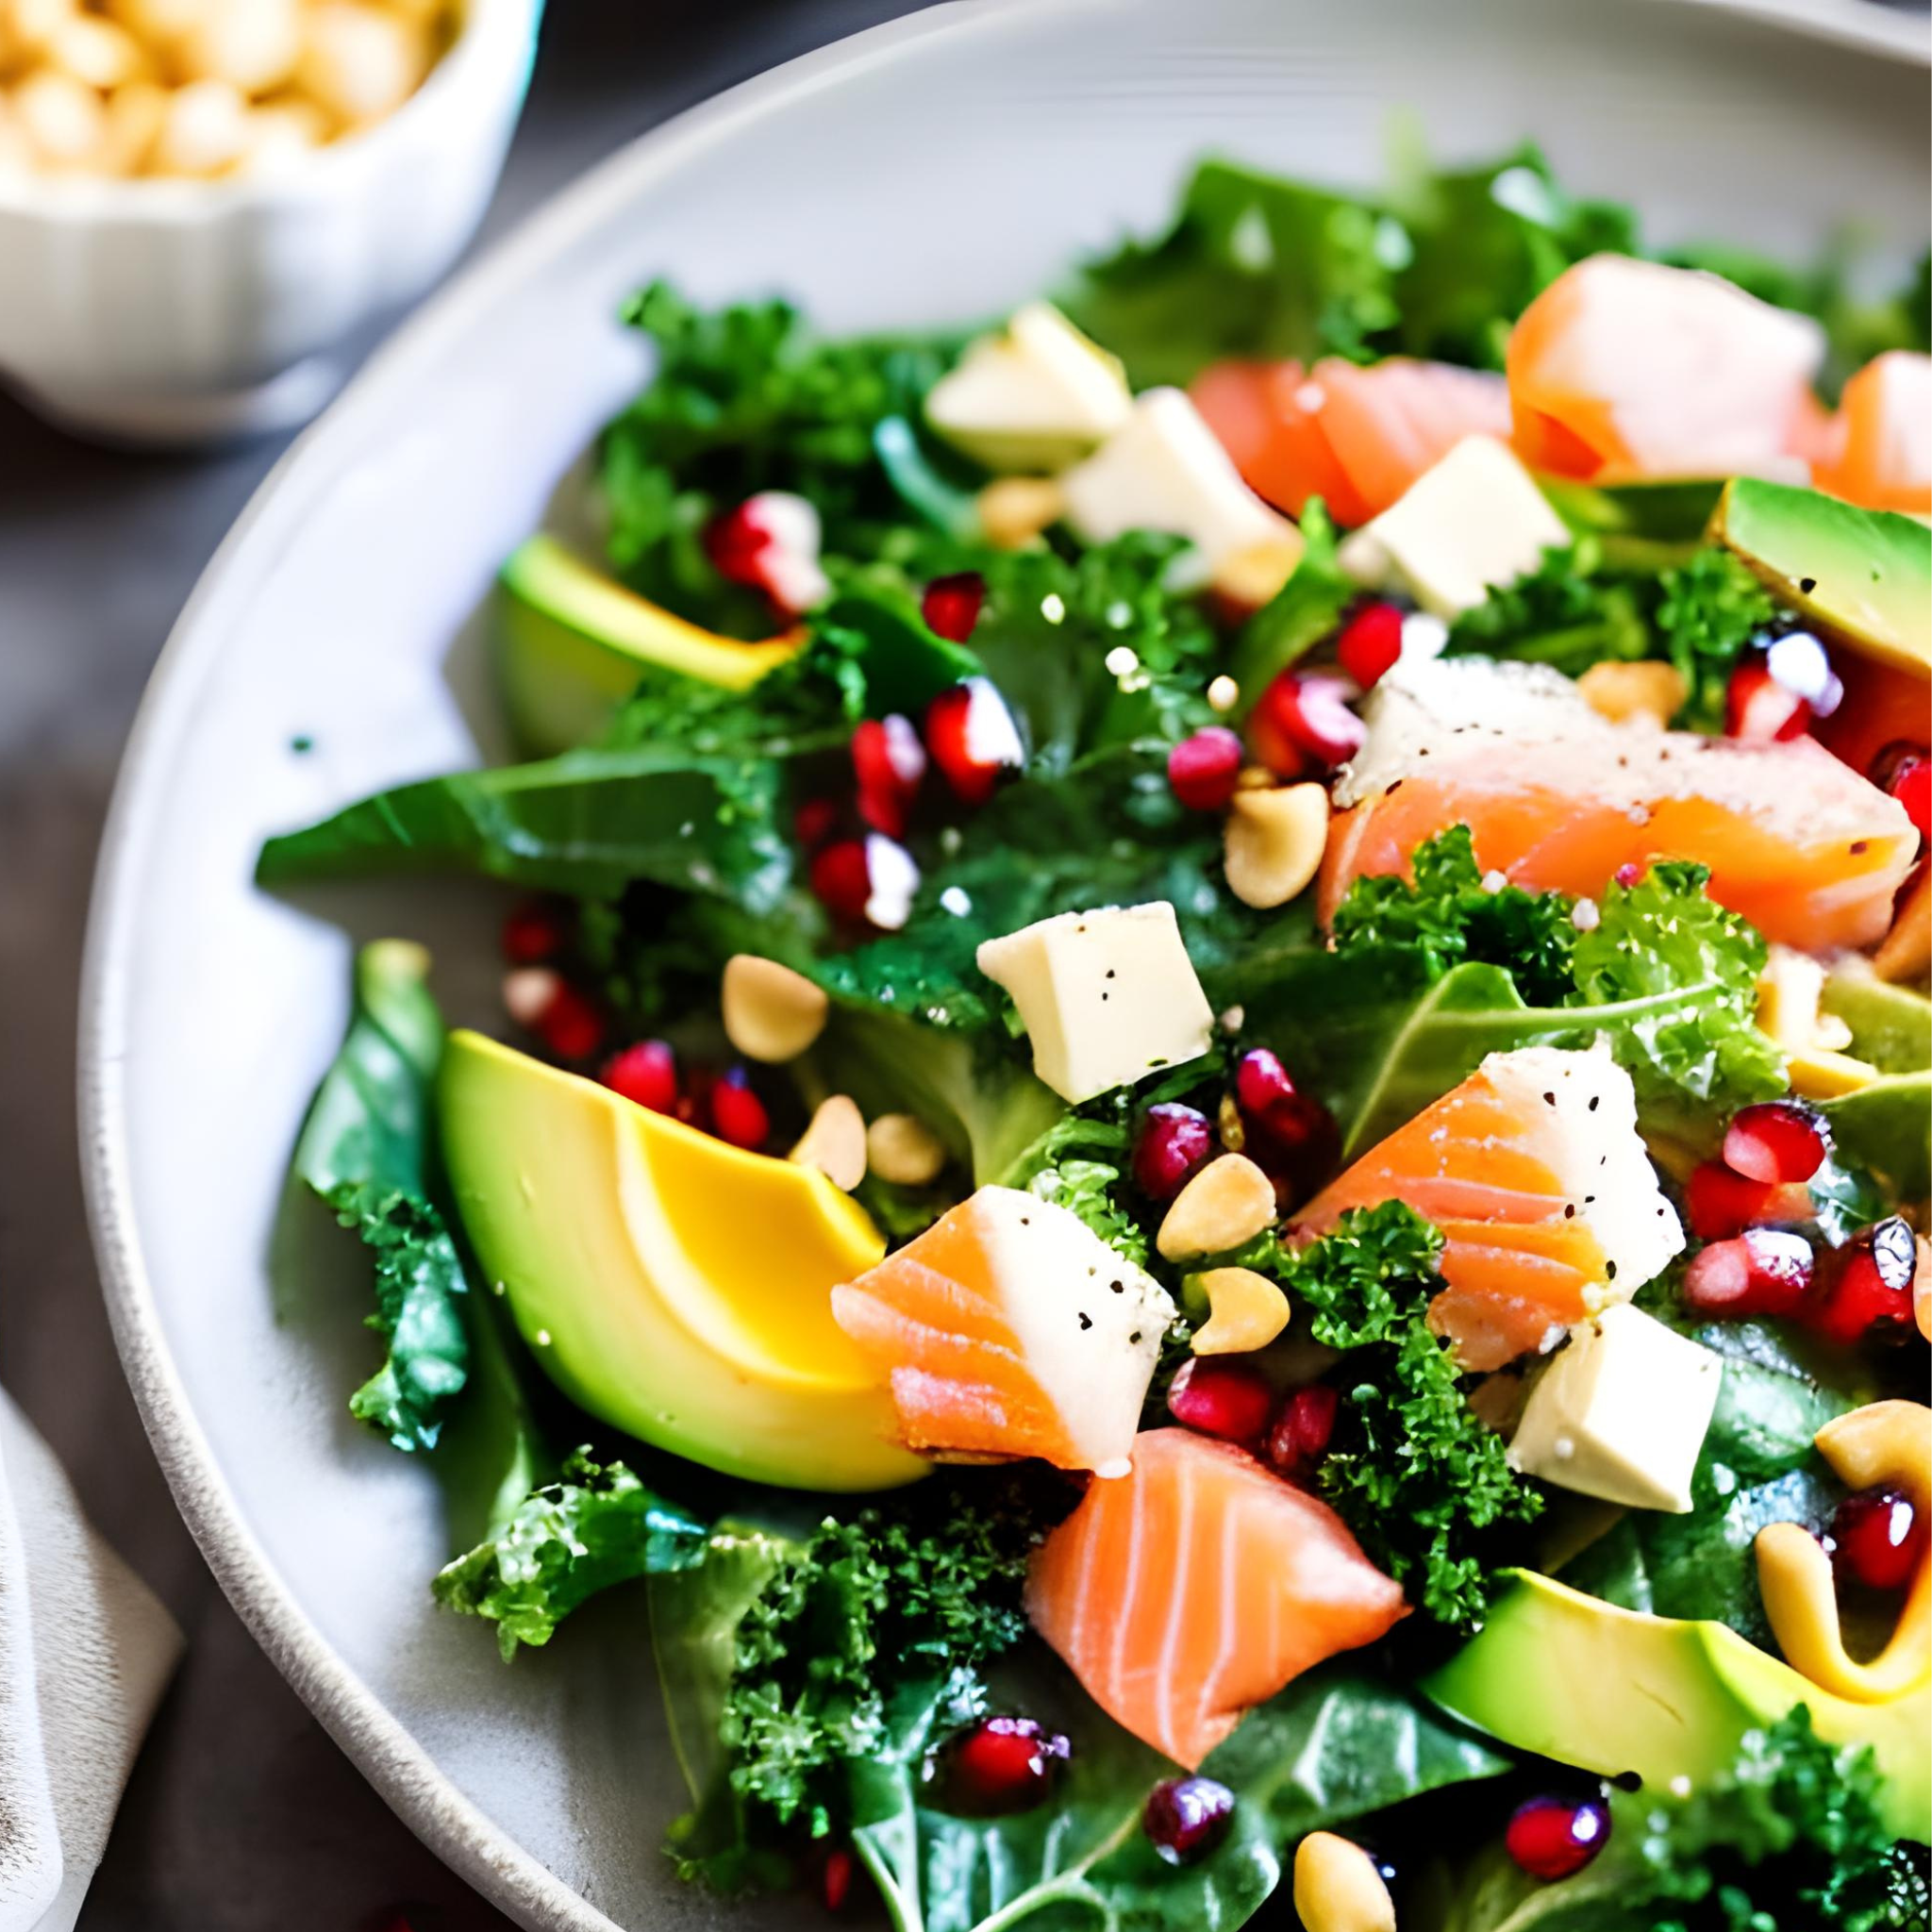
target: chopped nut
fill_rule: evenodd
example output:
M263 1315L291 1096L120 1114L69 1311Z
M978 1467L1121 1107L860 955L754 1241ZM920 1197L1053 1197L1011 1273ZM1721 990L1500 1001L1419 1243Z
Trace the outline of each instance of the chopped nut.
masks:
M1392 1899L1373 1859L1361 1847L1335 1834L1320 1830L1303 1839L1297 1849L1293 1867L1293 1904L1306 1932L1396 1932L1397 1922Z
M141 43L119 24L92 15L77 14L57 26L48 43L48 62L90 87L104 92L151 75L150 62Z
M1063 500L1059 485L1051 478L1017 476L997 479L981 489L976 501L981 532L989 543L999 549L1021 549L1032 543L1062 515Z
M1932 967L1932 873L1922 871L1899 908L1888 936L1874 956L1873 965L1880 979L1896 984L1924 978Z
M1327 791L1319 784L1306 783L1270 791L1238 791L1232 801L1224 833L1224 867L1228 887L1241 902L1257 909L1269 909L1288 903L1307 887L1319 871L1326 841L1330 811Z
M168 92L156 83L141 80L114 90L108 96L106 110L106 129L100 158L105 172L125 177L145 172L167 113Z
M830 1004L824 991L807 977L774 960L740 953L727 960L722 979L721 1005L724 1028L732 1045L748 1058L777 1065L794 1059L815 1043L826 1023Z
M226 81L252 94L266 92L290 81L303 51L304 23L298 0L210 0L192 25L174 42L171 50L173 70L184 80L212 78Z
M105 137L105 114L99 96L93 90L68 73L43 68L26 76L13 91L14 118L41 165L51 168L85 168L93 161Z
M1188 1182L1167 1211L1156 1239L1159 1253L1170 1261L1220 1253L1238 1247L1271 1226L1277 1215L1274 1186L1264 1172L1244 1155L1228 1153L1215 1158Z
M1191 1346L1195 1355L1247 1353L1263 1347L1277 1338L1289 1324L1291 1310L1285 1294L1278 1285L1255 1270L1236 1266L1205 1271L1191 1280L1207 1297L1211 1312L1210 1319L1194 1332Z
M1599 715L1616 724L1645 717L1661 726L1667 725L1682 708L1688 695L1687 682L1675 667L1663 661L1607 661L1591 666L1576 682L1579 692Z
M898 1185L917 1187L934 1180L944 1167L947 1156L945 1146L923 1122L907 1113L888 1113L874 1120L866 1128L866 1146L870 1169L884 1180Z
M863 1180L867 1168L867 1135L862 1114L851 1097L837 1093L822 1103L789 1158L796 1163L815 1167L841 1189L850 1193Z
M1216 591L1239 606L1258 610L1277 595L1300 560L1305 546L1299 533L1291 527L1283 538L1224 555L1215 566L1212 582Z
M430 62L427 34L408 22L357 0L324 0L308 11L305 40L296 72L297 84L338 120L353 125L375 120L393 111L415 91Z

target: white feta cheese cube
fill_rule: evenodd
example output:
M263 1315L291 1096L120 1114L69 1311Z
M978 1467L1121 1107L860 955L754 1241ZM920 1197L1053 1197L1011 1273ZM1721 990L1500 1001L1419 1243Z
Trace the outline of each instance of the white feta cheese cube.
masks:
M1691 1509L1690 1479L1721 1390L1722 1361L1716 1355L1630 1305L1618 1303L1573 1328L1569 1344L1551 1360L1530 1393L1509 1452L1512 1465L1522 1472L1577 1492L1622 1505L1681 1513Z
M1339 558L1346 573L1372 588L1405 587L1424 609L1447 620L1483 602L1491 588L1507 585L1536 568L1544 549L1569 541L1569 531L1514 453L1493 437L1465 437L1411 485L1396 503L1344 541Z
M1157 1070L1198 1058L1209 1048L1214 1017L1183 944L1172 904L1160 902L1061 914L980 944L978 968L1011 994L1033 1046L1034 1068L1041 1080L1075 1105Z
M1130 418L1092 456L1060 479L1067 522L1084 541L1104 543L1136 529L1184 536L1200 552L1210 572L1256 557L1279 558L1275 579L1284 578L1303 548L1298 529L1251 490L1190 398L1178 389L1155 389L1138 398Z
M1004 331L974 341L956 367L933 386L925 404L926 420L936 433L991 469L1005 472L1055 471L1078 460L1130 417L1133 403L1122 364L1092 342L1052 305L1036 301L1014 313Z

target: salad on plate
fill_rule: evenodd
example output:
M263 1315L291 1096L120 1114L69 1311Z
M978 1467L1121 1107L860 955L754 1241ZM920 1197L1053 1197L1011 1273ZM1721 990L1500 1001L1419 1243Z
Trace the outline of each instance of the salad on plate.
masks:
M681 1875L724 1896L776 1889L910 1932L1148 1932L1260 1924L1321 1932L1865 1932L1926 1925L1932 1807L1931 1255L1932 391L1925 264L1889 298L1845 260L1799 271L1732 249L1655 250L1623 207L1573 197L1528 150L1357 196L1209 160L1164 232L1081 264L1041 300L951 331L827 341L782 299L698 308L660 280L628 305L656 371L596 445L585 543L535 534L502 571L499 686L524 761L400 786L266 844L263 885L438 870L507 885L501 1035L445 1028L423 948L403 936L360 952L350 1028L301 1132L294 1171L367 1246L380 1359L350 1407L443 1480L457 1554L426 1586L516 1657L598 1591L633 1585L691 1801L665 1845Z

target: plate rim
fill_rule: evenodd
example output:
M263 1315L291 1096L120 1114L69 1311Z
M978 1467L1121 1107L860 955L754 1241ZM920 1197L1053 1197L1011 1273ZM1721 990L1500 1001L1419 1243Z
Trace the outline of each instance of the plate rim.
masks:
M147 792L166 783L201 680L211 671L228 636L222 611L248 601L308 503L339 480L331 457L435 358L443 337L605 215L747 121L936 37L1044 14L1107 11L1113 0L941 0L847 36L741 81L635 138L540 204L433 293L371 357L338 397L274 463L205 565L156 659L121 756L96 859L82 959L76 1069L79 1150L88 1223L117 1351L144 1428L176 1507L216 1580L252 1636L307 1707L401 1821L469 1885L533 1932L620 1932L624 1930L520 1845L458 1786L324 1637L250 1531L190 1403L163 1329L131 1196L131 1154L120 1052L136 963L131 932L143 870ZM1932 67L1924 16L1893 14L1861 0L1654 0L1736 15L1774 30L1837 43L1879 59Z

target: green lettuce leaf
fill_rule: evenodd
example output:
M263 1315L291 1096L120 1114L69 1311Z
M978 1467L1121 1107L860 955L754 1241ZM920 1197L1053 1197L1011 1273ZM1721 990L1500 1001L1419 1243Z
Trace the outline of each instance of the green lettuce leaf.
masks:
M1238 683L1243 706L1250 708L1274 677L1335 631L1360 589L1341 568L1336 528L1320 496L1309 498L1298 519L1305 548L1280 591L1241 627L1228 669Z
M708 1527L657 1495L622 1461L600 1465L581 1449L566 1459L558 1480L534 1491L491 1537L446 1566L433 1581L435 1599L447 1608L494 1622L504 1657L512 1659L520 1643L539 1647L548 1641L558 1623L592 1594L634 1578L693 1567L707 1558Z

